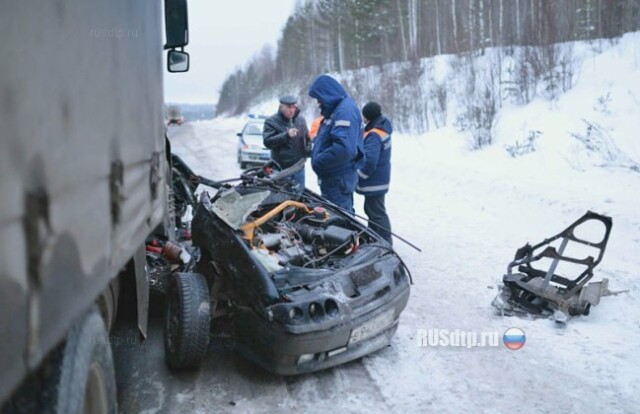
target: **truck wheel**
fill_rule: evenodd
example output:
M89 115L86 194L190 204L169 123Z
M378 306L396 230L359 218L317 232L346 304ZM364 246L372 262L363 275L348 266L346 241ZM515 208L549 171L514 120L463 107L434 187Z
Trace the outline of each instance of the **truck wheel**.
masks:
M117 400L113 359L108 334L106 330L104 321L95 307L84 318L81 322L75 325L69 333L63 346L54 350L55 354L50 361L42 392L44 403L42 408L57 413L117 413Z
M83 413L113 414L117 413L117 399L113 361L109 338L105 327L105 323L95 306L84 318L72 327L62 344L53 349L41 365L23 384L5 405L0 408L0 412L13 414L34 413L60 414L67 413Z
M210 318L210 297L207 284L203 275L196 273L177 273L171 277L167 293L164 337L165 357L167 365L173 369L186 369L198 367L204 358L209 342Z

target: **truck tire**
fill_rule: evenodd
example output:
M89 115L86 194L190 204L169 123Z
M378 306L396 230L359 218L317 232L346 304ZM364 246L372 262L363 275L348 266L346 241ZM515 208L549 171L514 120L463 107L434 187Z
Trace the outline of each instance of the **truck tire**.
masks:
M111 330L117 316L118 302L120 289L119 282L119 278L115 277L98 298L97 303L98 308L106 325L107 331Z
M53 351L58 353L51 362L53 366L44 383L42 392L44 404L40 412L66 413L117 413L117 399L113 359L108 334L105 327L105 323L95 306L80 322L73 326L66 339L64 345Z
M197 368L204 358L209 344L210 316L210 297L208 287L204 276L197 273L176 273L171 277L167 291L164 338L165 358L167 365L172 369L184 369Z
M71 328L64 342L54 349L33 375L29 376L25 382L0 411L4 414L25 413L58 414L72 413L117 414L117 399L113 359L109 340L104 321L95 305L88 314Z

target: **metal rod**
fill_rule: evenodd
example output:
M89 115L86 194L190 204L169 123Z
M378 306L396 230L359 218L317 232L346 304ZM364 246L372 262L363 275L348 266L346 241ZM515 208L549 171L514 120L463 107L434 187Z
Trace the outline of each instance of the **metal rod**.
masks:
M541 287L544 292L547 288L560 260L557 256L553 261L550 267L545 276L545 278ZM558 251L558 256L562 256L565 249L568 243L569 239L564 236Z

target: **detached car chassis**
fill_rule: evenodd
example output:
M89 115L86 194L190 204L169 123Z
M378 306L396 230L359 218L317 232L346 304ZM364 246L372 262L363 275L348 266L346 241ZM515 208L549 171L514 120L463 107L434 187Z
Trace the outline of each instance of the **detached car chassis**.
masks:
M608 278L598 282L588 283L594 275L593 270L602 260L612 227L612 218L589 211L565 229L554 236L534 245L527 244L516 251L514 260L508 265L507 273L503 278L504 284L492 304L500 313L510 315L526 315L547 317L552 316L558 323L564 323L572 316L589 314L591 307L599 303L600 297L608 294ZM576 257L576 255L567 255L568 248L576 245L589 247L597 256ZM575 268L583 270L575 277L563 276L557 273L557 266L563 263L573 264ZM582 238L580 230L599 223L600 231L596 232L595 241ZM548 269L540 268L539 264L546 258L550 264ZM553 244L559 242L557 249Z
M168 365L173 368L189 368L199 365L208 349L211 316L224 314L231 319L233 335L242 354L269 371L285 375L299 374L327 368L359 358L388 345L397 328L400 314L407 304L410 290L410 274L405 265L389 244L350 215L309 190L297 191L288 178L305 165L300 163L286 170L271 173L269 165L245 171L237 185L215 183L209 180L204 183L218 188L213 198L205 191L200 194L191 225L193 260L168 276L165 336L165 352ZM183 174L183 182L193 183L202 180L186 167L173 173Z

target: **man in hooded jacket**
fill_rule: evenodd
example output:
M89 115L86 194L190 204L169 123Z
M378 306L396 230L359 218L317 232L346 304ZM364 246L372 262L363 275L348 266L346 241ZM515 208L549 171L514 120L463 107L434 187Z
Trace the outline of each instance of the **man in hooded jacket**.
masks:
M357 193L364 195L365 199L364 206L365 213L369 220L369 227L385 239L388 243L392 245L391 226L385 206L385 194L389 191L391 164L391 140L392 126L390 121L382 114L381 105L373 101L367 103L361 111L366 124L364 130L364 147L366 156L364 165L358 170L359 182L356 189Z
M330 201L354 215L353 196L358 180L357 171L364 163L364 155L362 131L362 118L358 106L337 81L328 75L321 75L312 84L309 90L309 95L317 100L321 109L321 113L324 118L314 140L312 152L312 167L318 178L322 195Z

